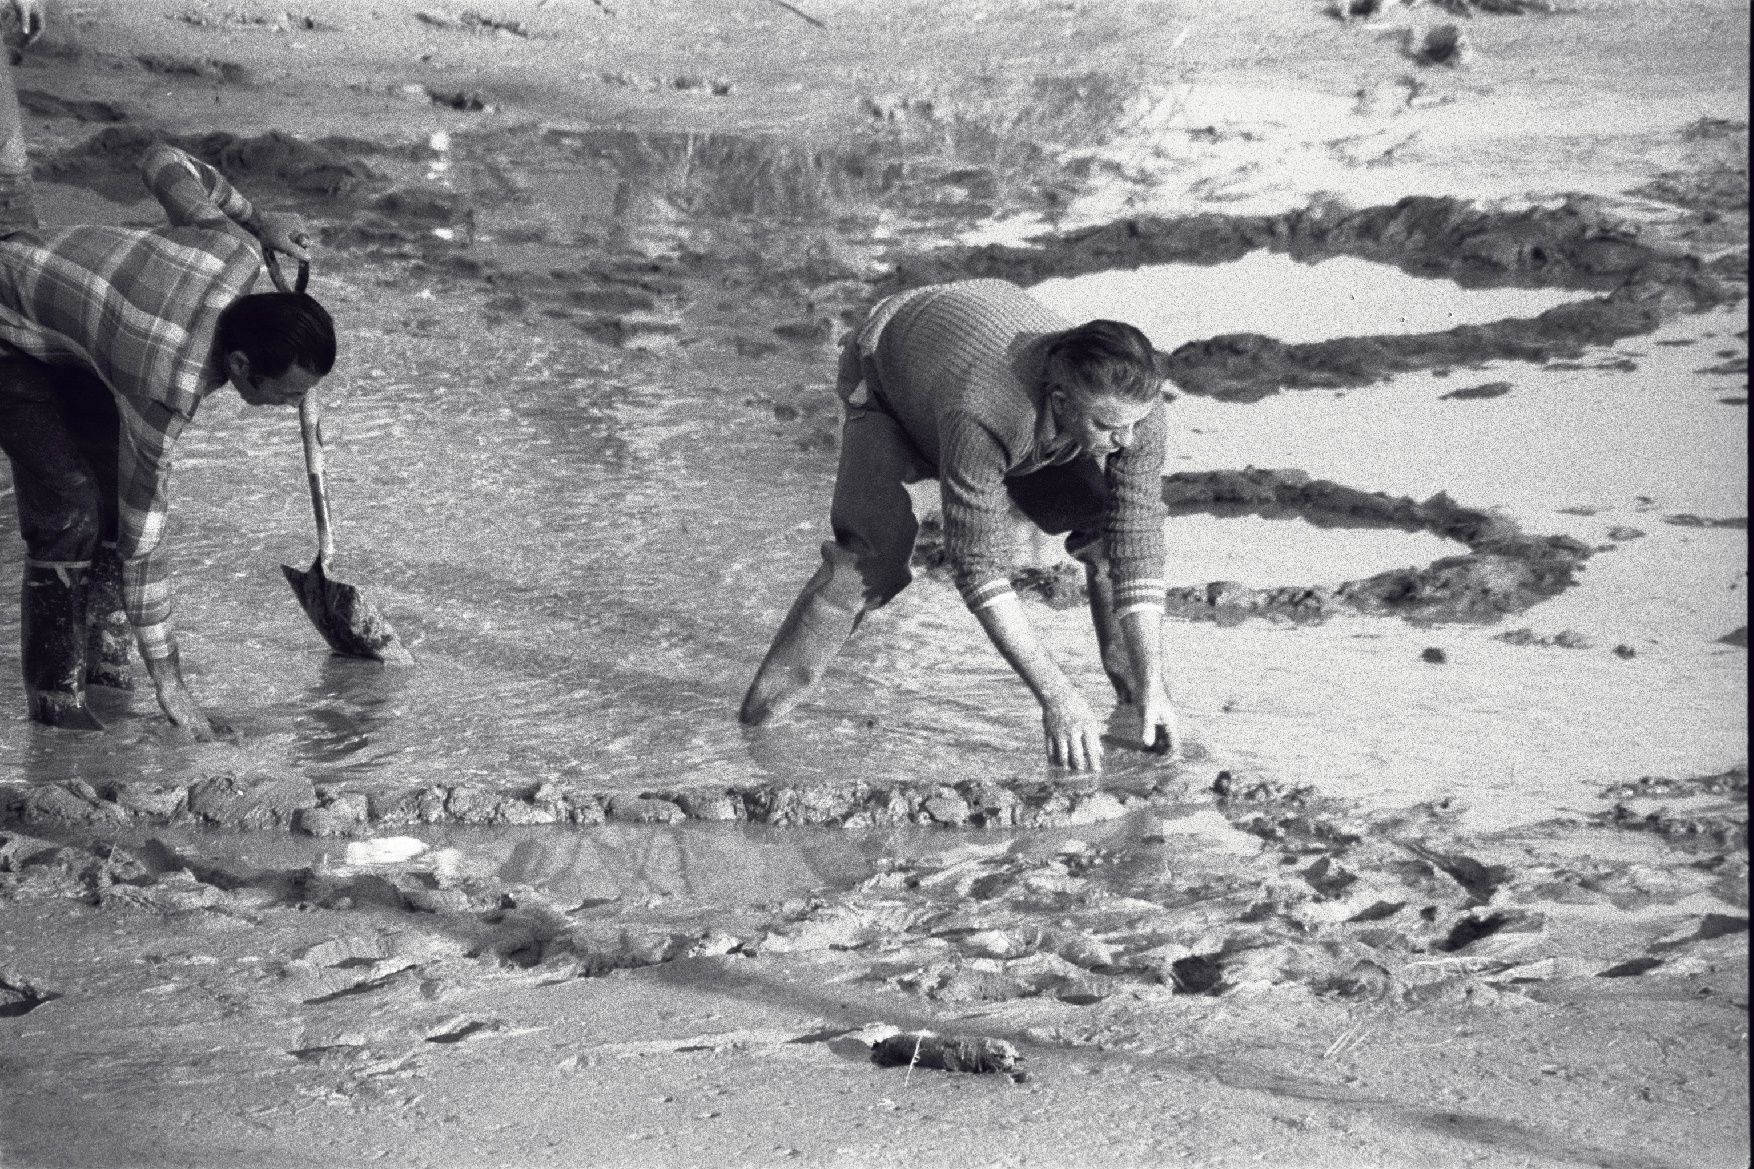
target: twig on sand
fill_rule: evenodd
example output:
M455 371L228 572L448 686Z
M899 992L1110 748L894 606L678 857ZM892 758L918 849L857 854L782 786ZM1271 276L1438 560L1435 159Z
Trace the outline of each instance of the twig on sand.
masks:
M785 0L770 0L770 2L790 12L809 23L825 30L829 27L826 22L798 8Z
M1330 1044L1321 1057L1325 1060L1331 1059L1343 1053L1349 1053L1359 1047L1370 1032L1380 1012L1372 1012L1354 1023Z
M911 1078L911 1072L918 1062L921 1047L925 1038L925 1034L922 1030L917 1037L912 1056L904 1074L904 1090Z

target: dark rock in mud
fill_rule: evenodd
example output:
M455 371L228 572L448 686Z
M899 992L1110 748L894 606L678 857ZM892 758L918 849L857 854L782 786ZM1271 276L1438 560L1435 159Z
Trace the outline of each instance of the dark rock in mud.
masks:
M1421 659L1427 663L1436 664L1445 664L1448 660L1448 654L1440 647L1426 647L1421 653Z

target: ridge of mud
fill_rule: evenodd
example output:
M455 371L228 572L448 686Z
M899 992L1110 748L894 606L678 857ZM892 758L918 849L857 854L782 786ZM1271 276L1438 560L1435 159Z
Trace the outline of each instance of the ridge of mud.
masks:
M690 820L785 826L830 826L855 829L914 824L962 828L1044 828L1094 823L1117 818L1138 807L1168 799L1181 785L1170 778L1099 789L1087 781L997 783L978 781L799 786L776 784L652 791L603 791L554 781L512 790L438 784L409 790L365 793L291 776L238 776L225 773L185 784L142 781L114 781L100 790L78 779L0 791L0 824L102 827L129 824L289 830L317 836L343 836L384 827L423 824L488 825L599 825L607 822L667 824Z
M1131 218L1036 241L1028 246L997 244L954 247L905 258L877 285L878 296L956 278L997 277L1024 284L1100 271L1173 263L1209 265L1232 261L1260 248L1280 251L1306 263L1341 254L1393 265L1415 276L1448 279L1466 288L1535 287L1605 292L1603 296L1561 305L1528 319L1515 318L1424 334L1351 337L1290 345L1256 333L1235 333L1187 343L1160 358L1161 372L1186 392L1239 402L1255 401L1286 389L1362 387L1399 372L1510 359L1536 362L1579 356L1585 348L1652 331L1670 316L1738 302L1747 294L1746 250L1710 261L1645 242L1587 198L1574 197L1558 207L1495 212L1449 197L1411 196L1390 205L1353 210L1328 202L1278 215L1230 216L1206 213L1177 218Z
M1184 618L1232 623L1256 616L1317 623L1345 610L1397 616L1418 623L1489 622L1526 609L1567 589L1594 550L1569 536L1529 536L1512 519L1460 505L1441 492L1423 502L1344 486L1298 470L1247 469L1173 473L1164 477L1163 496L1170 516L1202 513L1223 516L1254 514L1272 518L1299 517L1321 527L1383 527L1426 532L1467 545L1467 553L1337 584L1287 585L1256 589L1230 580L1170 588L1166 594L1167 613ZM1057 608L1073 608L1086 602L1083 569L1074 563L1047 570L1029 567L1013 575L1014 587ZM930 571L947 571L940 522L923 523L914 563Z
M1542 856L1538 837L1456 835L1449 801L1369 816L1307 788L1219 774L1205 800L1183 798L1169 819L1146 818L1093 842L1061 837L981 842L920 858L886 857L857 885L752 903L594 899L575 905L502 874L424 859L383 865L306 865L258 870L219 851L211 860L154 838L138 845L91 838L72 845L17 833L0 834L0 899L61 898L172 915L206 913L251 923L274 911L309 907L371 911L372 936L329 940L287 961L277 985L308 1005L443 975L448 960L484 958L571 978L695 957L837 953L859 976L938 1003L993 1003L1043 996L1082 1006L1119 994L1224 996L1286 987L1342 1000L1491 1003L1539 994L1542 984L1560 977L1696 976L1746 949L1746 835L1688 841L1652 840L1630 856L1610 842L1559 862ZM1667 785L1678 794L1746 786L1746 769ZM1689 906L1681 918L1644 912L1668 904Z

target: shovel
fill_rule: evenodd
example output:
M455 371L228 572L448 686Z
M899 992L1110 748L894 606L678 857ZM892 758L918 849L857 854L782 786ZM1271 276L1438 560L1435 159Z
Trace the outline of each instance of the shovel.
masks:
M328 571L335 554L327 497L318 406L313 393L307 393L300 404L299 417L310 492L318 536L318 555L307 570L282 564L282 570L309 619L336 654L382 661L393 664L412 664L413 657L369 599L354 586L331 578ZM289 289L272 251L263 252L273 282L282 292ZM301 260L293 291L303 292L308 281L309 265Z

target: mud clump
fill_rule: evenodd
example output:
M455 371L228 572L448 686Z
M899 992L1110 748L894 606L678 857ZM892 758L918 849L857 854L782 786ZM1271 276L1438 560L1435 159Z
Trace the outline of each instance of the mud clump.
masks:
M139 194L138 163L148 147L161 139L189 152L234 180L259 187L273 187L306 195L330 198L350 192L378 178L374 170L354 155L348 140L310 142L279 130L248 137L221 131L191 136L162 135L135 124L104 128L90 138L43 161L38 172L59 182L81 185L131 201Z
M1397 569L1338 584L1305 584L1255 588L1230 580L1171 588L1166 591L1167 612L1182 618L1236 623L1253 616L1313 623L1346 611L1394 615L1418 622L1490 622L1564 591L1593 550L1567 536L1528 536L1508 518L1463 506L1441 493L1423 502L1350 488L1297 471L1253 469L1176 473L1163 477L1163 494L1170 516L1198 513L1226 516L1252 514L1275 518L1295 516L1322 527L1386 527L1427 532L1468 545L1466 554L1439 559L1424 567ZM1083 573L1073 564L1046 569L1027 568L1012 574L1014 587L1059 609L1083 605L1087 594ZM922 524L913 563L926 571L946 570L941 525L929 520Z
M141 825L290 830L323 838L360 835L381 827L432 824L515 826L738 821L773 826L830 826L860 829L906 824L960 828L1038 828L1104 822L1169 796L1174 784L1165 779L1122 789L1096 790L1044 782L1005 784L989 782L860 784L801 787L781 784L655 792L603 792L552 781L520 790L441 785L394 792L359 792L313 784L303 776L220 776L185 785L133 781L114 784L102 793L80 779L13 789L0 798L0 823L91 827Z

